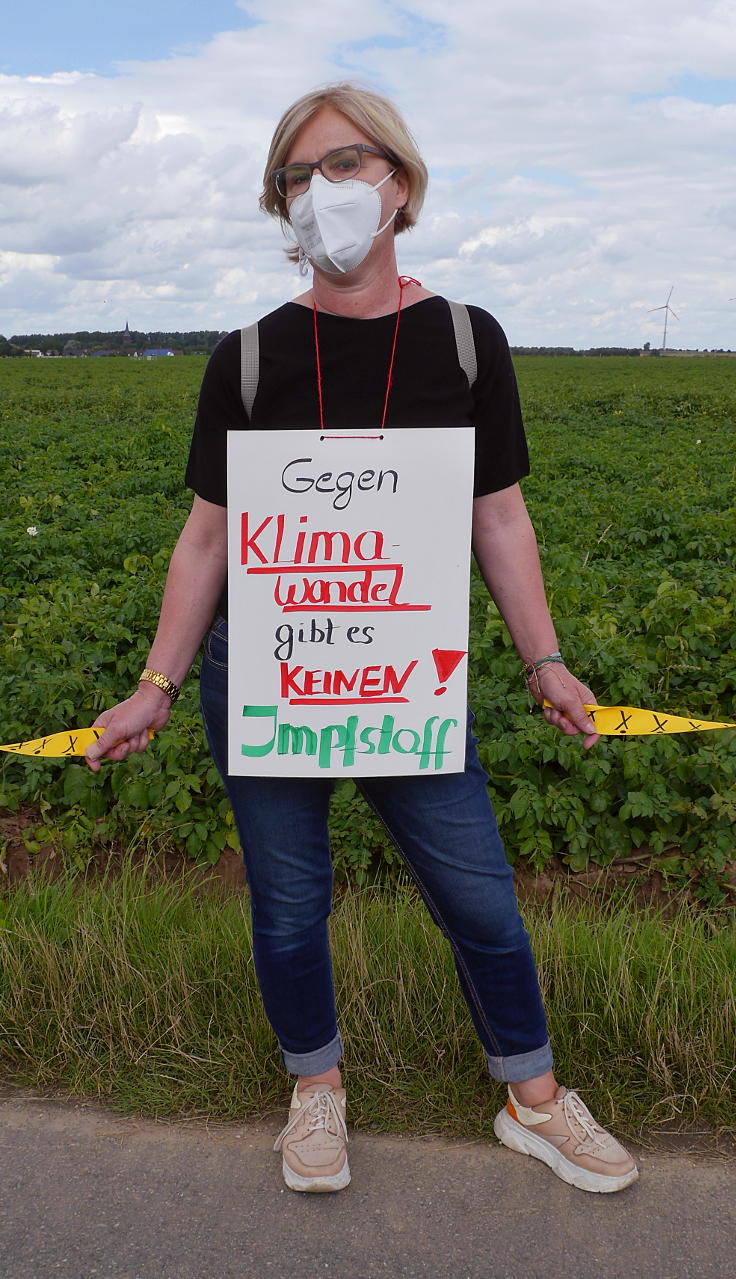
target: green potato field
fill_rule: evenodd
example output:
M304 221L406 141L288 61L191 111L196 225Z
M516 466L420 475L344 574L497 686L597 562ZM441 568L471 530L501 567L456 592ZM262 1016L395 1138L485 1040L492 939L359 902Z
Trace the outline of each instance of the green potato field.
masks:
M736 510L736 359L519 357L516 362L530 441L533 473L523 486L538 534L549 595L563 654L601 703L626 703L717 720L736 719ZM2 631L0 673L0 743L91 723L102 709L132 692L152 639L168 557L191 500L181 481L204 358L183 357L151 362L124 359L0 360L0 454L4 493L0 523ZM559 859L575 871L644 850L677 885L689 877L703 900L718 903L736 860L736 731L653 738L604 739L589 753L530 713L518 661L498 615L475 575L471 587L470 695L498 815L510 858L540 869ZM103 845L181 846L198 862L215 862L224 846L237 846L226 802L206 751L198 715L196 669L167 727L146 754L92 775L82 763L0 756L0 806L29 811L28 847L53 842L77 865ZM339 873L360 882L396 861L349 780L338 784L333 813L334 856Z

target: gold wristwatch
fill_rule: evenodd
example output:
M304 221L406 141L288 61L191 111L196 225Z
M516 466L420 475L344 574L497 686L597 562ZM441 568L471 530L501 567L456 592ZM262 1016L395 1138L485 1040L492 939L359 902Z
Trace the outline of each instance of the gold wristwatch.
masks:
M139 683L143 681L149 682L155 685L168 695L173 704L179 696L181 689L171 680L161 673L149 668L145 668L139 678Z

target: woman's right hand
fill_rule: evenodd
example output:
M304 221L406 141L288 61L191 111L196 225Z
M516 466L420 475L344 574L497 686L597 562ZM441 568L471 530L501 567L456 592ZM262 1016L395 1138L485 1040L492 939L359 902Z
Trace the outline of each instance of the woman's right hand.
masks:
M150 740L149 730L160 731L167 723L171 710L172 702L168 695L156 686L147 682L141 685L131 697L102 713L97 719L93 727L104 729L100 737L86 751L85 758L90 769L95 772L100 770L102 758L106 758L116 762L124 759L132 753L142 753L147 747Z

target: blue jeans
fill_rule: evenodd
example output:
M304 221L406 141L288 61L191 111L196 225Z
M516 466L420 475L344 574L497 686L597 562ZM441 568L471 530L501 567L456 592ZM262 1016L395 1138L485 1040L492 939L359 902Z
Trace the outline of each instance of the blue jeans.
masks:
M518 912L511 868L507 863L469 723L465 772L461 773L356 779L358 786L395 843L435 922L450 942L461 987L494 1078L513 1082L535 1077L550 1069L553 1061L529 938ZM318 1074L336 1065L343 1051L336 1016L327 924L332 898L332 870L328 832L328 811L333 782L326 778L277 778L234 776L227 773L227 623L218 617L206 639L201 677L202 710L209 745L227 791L242 844L251 899L254 961L266 1013L276 1034L287 1070L303 1075Z

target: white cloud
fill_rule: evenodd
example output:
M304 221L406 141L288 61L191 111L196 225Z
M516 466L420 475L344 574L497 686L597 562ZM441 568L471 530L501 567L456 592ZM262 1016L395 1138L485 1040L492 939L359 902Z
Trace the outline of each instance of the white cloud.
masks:
M730 77L736 64L736 10L733 3L702 0L695 14L690 0L622 0L613 8L607 0L520 0L513 6L481 0L411 0L403 9L375 0L355 8L330 0L317 7L243 0L255 26L217 34L201 49L155 61L123 63L119 75L0 76L1 205L0 326L5 333L131 326L144 329L239 326L295 293L299 281L283 259L281 233L256 208L270 130L287 103L318 82L356 77L392 94L406 115L432 168L433 181L421 226L399 240L401 268L419 275L429 287L494 308L515 343L632 344L656 339L660 319L647 313L674 284L678 342L694 346L736 346L736 248L732 166L736 145L736 83L733 104L714 105L682 95L682 77Z

